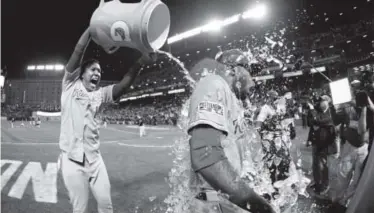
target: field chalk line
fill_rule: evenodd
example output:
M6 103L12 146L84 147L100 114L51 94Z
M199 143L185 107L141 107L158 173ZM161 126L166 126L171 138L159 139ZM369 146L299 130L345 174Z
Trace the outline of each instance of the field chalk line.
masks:
M173 146L169 145L159 145L161 146L153 145L142 145L123 143L123 142L127 141L131 141L135 139L129 139L127 140L122 140L108 141L104 141L100 143L103 144L112 144L116 143L121 146L124 146L138 148L170 148ZM60 144L56 142L54 143L41 143L43 142L35 143L29 143L23 142L25 143L13 142L1 142L1 145L29 145L33 146L38 145L58 145Z

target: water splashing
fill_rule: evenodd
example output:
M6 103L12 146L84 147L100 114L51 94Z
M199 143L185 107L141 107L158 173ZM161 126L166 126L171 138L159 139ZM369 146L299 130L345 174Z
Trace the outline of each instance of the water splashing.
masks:
M263 159L264 155L262 151L260 139L253 136L252 127L248 126L245 136L246 141L252 141L246 144L242 170L240 176L255 191L260 195L271 194L277 189L279 194L274 197L271 202L277 212L310 212L312 208L299 208L300 196L307 199L308 195L306 188L310 181L304 174L300 167L300 160L295 164L291 161L289 172L289 176L287 179L271 184L270 173L265 164L266 163ZM173 154L174 154L173 166L169 174L168 183L171 189L169 196L164 200L168 206L166 213L182 213L189 212L191 202L197 193L190 188L190 175L192 171L191 165L189 141L189 137L186 133L184 136L174 142ZM229 49L238 48L244 51L251 64L260 64L267 68L270 64L278 66L280 68L284 66L284 59L290 60L291 50L295 43L291 42L285 43L283 37L288 29L283 27L278 33L275 32L267 33L262 40L256 38L252 36L247 38L247 42L239 44L239 46L229 44L227 47L222 47L222 50ZM192 78L182 62L167 52L159 51L161 53L166 55L177 63L182 69L182 71L192 88L197 84ZM188 119L189 99L183 105L180 115L179 126L182 130L187 130ZM282 130L282 136L277 140L284 140L288 143L291 144L288 130ZM253 108L259 103L252 103ZM298 152L297 158L300 157ZM243 114L245 110L243 107Z
M277 212L302 212L297 208L299 195L308 196L306 192L306 186L309 184L310 180L306 178L301 170L296 167L294 163L290 164L289 177L285 180L279 181L272 185L269 172L265 165L263 158L264 154L261 150L261 143L251 129L248 127L245 136L245 141L252 141L246 144L245 150L246 150L243 162L243 168L240 175L241 179L245 180L247 184L259 194L272 194L277 187L279 195L271 201ZM190 188L190 176L192 171L191 166L189 139L187 134L174 142L173 150L172 151L174 155L173 166L169 174L168 183L171 189L169 196L164 200L168 207L166 213L182 213L189 212L190 204L198 192ZM180 115L179 126L186 131L188 123L188 117L189 99L183 105Z
M158 50L157 53L164 54L177 63L182 69L183 70L179 70L184 74L184 78L188 80L189 83L187 84L191 87L194 88L194 86L196 83L194 79L190 76L189 72L185 67L184 63L179 60L178 58L174 57L171 53L164 51Z

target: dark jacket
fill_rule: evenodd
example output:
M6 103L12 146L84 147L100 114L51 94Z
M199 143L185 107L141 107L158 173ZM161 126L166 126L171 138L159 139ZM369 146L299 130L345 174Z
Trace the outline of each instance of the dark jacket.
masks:
M327 147L333 143L335 139L335 128L333 119L331 113L330 109L329 109L325 112L323 112L319 110L311 110L310 113L310 122L311 128L309 133L308 140L312 142L312 144L318 147L323 148ZM316 125L317 129L312 128Z

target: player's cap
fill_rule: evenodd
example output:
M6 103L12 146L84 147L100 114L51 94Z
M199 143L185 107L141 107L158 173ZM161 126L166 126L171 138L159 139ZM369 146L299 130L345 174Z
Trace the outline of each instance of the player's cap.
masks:
M275 90L271 90L267 92L267 95L272 98L277 98L279 96L277 92Z
M221 51L216 55L215 60L221 63L226 65L236 67L234 66L239 66L244 68L249 72L251 76L257 76L261 71L263 67L262 65L254 63L251 63L249 59L244 52L238 49L229 49L231 50Z
M231 66L241 66L245 68L248 68L249 66L249 61L248 59L243 52L238 49L233 49L229 50L218 52L215 58L215 60L223 64Z

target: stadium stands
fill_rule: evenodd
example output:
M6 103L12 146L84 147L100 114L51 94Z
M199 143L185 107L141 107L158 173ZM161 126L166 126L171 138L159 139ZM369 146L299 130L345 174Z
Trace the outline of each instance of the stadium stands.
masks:
M307 37L303 37L292 40L286 40L282 37L276 35L269 40L257 41L262 44L257 46L251 36L232 36L231 42L212 43L194 48L192 43L185 51L181 51L175 56L183 62L187 69L191 68L196 62L205 57L212 57L219 49L240 48L244 49L248 46L256 46L258 49L252 49L251 53L261 67L271 66L270 62L261 59L261 54L278 56L284 63L292 65L285 72L302 68L306 62L326 66L328 70L327 75L331 78L337 77L355 67L355 72L361 64L374 62L374 19L369 20L363 20L355 24L341 26L331 28L329 32L314 34ZM132 100L116 105L106 105L102 111L102 118L110 122L130 124L137 124L140 118L148 125L176 124L181 104L186 98L187 92L182 93L143 98L139 100ZM125 97L129 97L135 94L141 95L150 91L155 92L167 89L187 88L187 82L179 66L172 60L166 57L160 57L156 63L145 66L128 93ZM31 89L37 98L31 99L27 95L25 100L12 101L13 96L22 97L16 85L32 85L32 80L22 80L16 84L9 86L13 80L7 80L4 87L7 94L7 104L2 107L2 116L28 119L32 112L38 110L52 112L59 111L59 91L56 86L61 84L57 81L43 84L43 91L56 92L48 96L49 102L42 102L46 97L40 90ZM322 77L318 75L307 75L288 79L279 79L261 82L258 86L258 91L277 88L283 91L298 91L293 93L294 99L310 94L310 87L321 88L326 81L316 85L316 82L321 82ZM114 69L109 61L104 61L106 71ZM103 81L103 86L116 81ZM28 91L30 88L23 88L22 91ZM261 95L257 95L257 99L261 100ZM276 42L270 45L269 42ZM105 72L102 77L105 79ZM373 66L368 66L371 70ZM264 48L269 46L273 48Z

